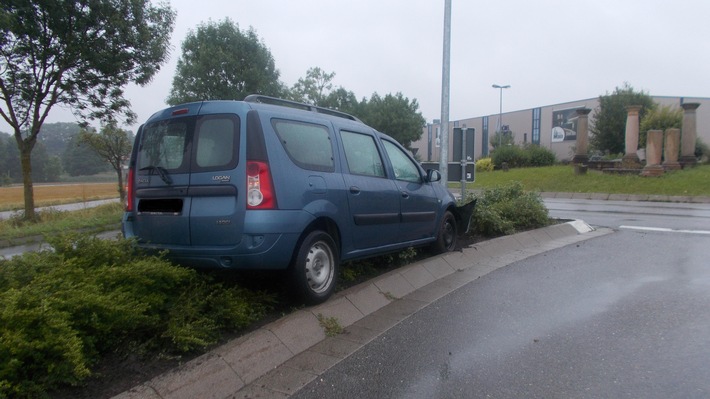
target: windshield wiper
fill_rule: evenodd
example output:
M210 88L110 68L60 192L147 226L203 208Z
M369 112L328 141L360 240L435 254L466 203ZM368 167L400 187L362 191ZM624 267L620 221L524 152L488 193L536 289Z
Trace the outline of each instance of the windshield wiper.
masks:
M159 176L166 184L170 185L172 184L172 180L169 175L166 169L160 166L149 165L140 169L140 171L147 170L149 170L151 175L153 172L157 172Z

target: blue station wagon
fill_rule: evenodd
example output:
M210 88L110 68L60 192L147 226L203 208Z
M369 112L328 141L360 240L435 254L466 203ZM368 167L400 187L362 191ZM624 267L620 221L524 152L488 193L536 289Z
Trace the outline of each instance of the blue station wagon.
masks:
M249 270L287 270L291 275L292 286L302 301L311 304L325 301L334 291L341 261L363 258L417 246L430 246L440 253L456 248L457 233L467 230L473 204L457 208L454 197L439 180L441 176L437 170L424 170L398 142L366 125L353 116L332 110L253 94L242 101L204 101L175 106L156 113L141 126L136 136L129 167L127 208L122 221L124 237L135 239L138 246L151 251L166 251L169 259L189 267Z

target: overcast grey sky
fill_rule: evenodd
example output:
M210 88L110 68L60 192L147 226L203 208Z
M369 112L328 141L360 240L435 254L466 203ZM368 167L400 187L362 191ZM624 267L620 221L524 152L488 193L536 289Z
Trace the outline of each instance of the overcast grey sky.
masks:
M452 0L450 120L499 113L499 92L491 84L512 85L503 94L503 112L596 97L611 91L627 82L636 89L663 96L710 97L710 0L669 1L653 0L498 0L494 1ZM177 13L170 60L147 87L129 87L128 96L141 122L163 107L170 88L177 61L181 54L181 43L188 31L209 20L218 21L228 17L242 29L253 27L271 52L285 84L291 87L311 66L335 73L334 84L354 92L358 98L399 92L419 102L421 112L428 122L441 116L441 96L444 0L201 0L172 0L171 4ZM58 110L52 113L49 122L74 121L70 113ZM4 124L0 130L11 131Z

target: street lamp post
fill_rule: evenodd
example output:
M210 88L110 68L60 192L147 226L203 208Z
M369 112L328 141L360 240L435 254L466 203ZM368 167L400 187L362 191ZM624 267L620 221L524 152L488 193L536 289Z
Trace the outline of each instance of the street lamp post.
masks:
M499 136L499 148L502 144L502 93L503 89L506 89L512 87L509 85L501 85L493 84L492 87L500 90L500 105L499 112L498 127L499 125L497 132Z

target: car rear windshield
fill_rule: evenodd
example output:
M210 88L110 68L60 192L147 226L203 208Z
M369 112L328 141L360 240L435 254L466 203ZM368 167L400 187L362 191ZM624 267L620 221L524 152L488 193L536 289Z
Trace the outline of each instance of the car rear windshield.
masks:
M239 119L233 115L208 115L210 116L177 118L150 124L144 127L138 154L137 165L139 170L145 173L152 173L155 168L161 168L171 173L183 173L203 171L229 169L235 167L238 162L239 128ZM189 143L193 143L192 152Z

